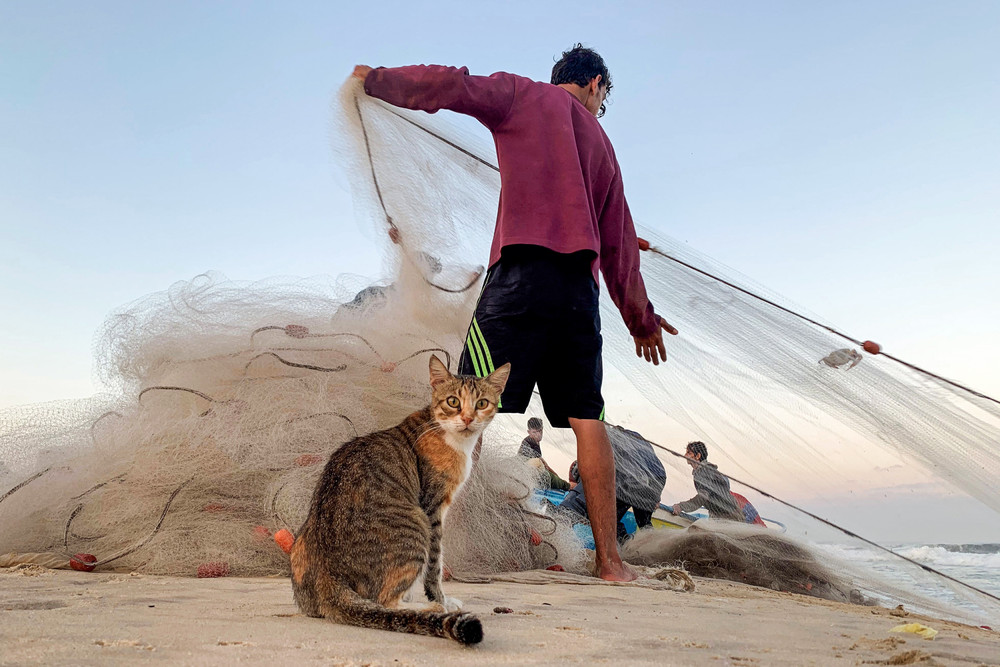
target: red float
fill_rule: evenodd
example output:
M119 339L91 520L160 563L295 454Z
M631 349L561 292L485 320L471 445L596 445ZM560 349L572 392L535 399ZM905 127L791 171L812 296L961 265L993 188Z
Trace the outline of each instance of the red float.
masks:
M295 465L302 467L318 464L323 461L323 456L316 454L303 454L295 459Z
M871 354L876 355L880 353L881 349L880 345L872 341L865 341L863 345L863 349L867 352Z
M216 578L229 576L230 572L230 568L228 562L209 562L199 565L197 572L197 578Z
M75 570L86 572L91 572L95 569L93 564L97 562L97 558L93 554L79 553L74 555L70 559L70 567Z

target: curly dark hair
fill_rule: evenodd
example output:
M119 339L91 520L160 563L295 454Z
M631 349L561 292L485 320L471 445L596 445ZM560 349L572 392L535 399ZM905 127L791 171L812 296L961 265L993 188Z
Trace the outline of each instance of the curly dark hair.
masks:
M532 417L528 419L527 425L528 429L537 430L543 430L543 425L542 420L536 417Z
M687 450L697 455L700 455L700 461L707 461L708 455L706 445L700 441L689 442L687 446Z
M550 83L554 85L570 83L583 87L587 86L596 76L601 75L601 81L599 85L604 87L606 101L612 89L612 82L610 73L602 57L594 50L577 43L570 49L563 52L561 57L553 66ZM602 117L606 111L606 103L602 103L597 117Z

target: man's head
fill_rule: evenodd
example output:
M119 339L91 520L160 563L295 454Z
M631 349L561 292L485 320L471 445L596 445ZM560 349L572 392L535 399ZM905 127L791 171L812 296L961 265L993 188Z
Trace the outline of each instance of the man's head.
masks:
M527 421L528 432L529 436L537 442L541 443L543 432L543 425L541 419L536 417L532 417Z
M555 64L552 70L550 83L563 86L572 85L578 88L574 91L590 112L600 119L606 111L605 101L612 88L611 76L601 56L595 51L578 44L562 53L562 57Z
M693 462L705 462L707 459L707 447L703 442L697 441L688 443L685 456L693 468L696 464Z

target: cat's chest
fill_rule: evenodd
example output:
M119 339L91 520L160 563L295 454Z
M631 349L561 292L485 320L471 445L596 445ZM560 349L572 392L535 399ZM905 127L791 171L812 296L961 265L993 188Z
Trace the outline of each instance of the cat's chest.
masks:
M437 505L449 505L468 477L471 467L471 458L458 453L447 456L441 453L437 456L424 458L421 473L421 504L428 510L433 509Z

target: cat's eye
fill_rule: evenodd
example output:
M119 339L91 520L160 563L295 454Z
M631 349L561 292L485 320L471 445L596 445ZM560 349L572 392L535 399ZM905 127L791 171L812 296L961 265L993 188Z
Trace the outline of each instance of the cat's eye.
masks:
M489 405L489 401L484 398L478 400L476 404L476 409L481 410L486 409Z
M457 408L460 407L460 400L455 396L449 396L446 401L447 405L453 408Z

